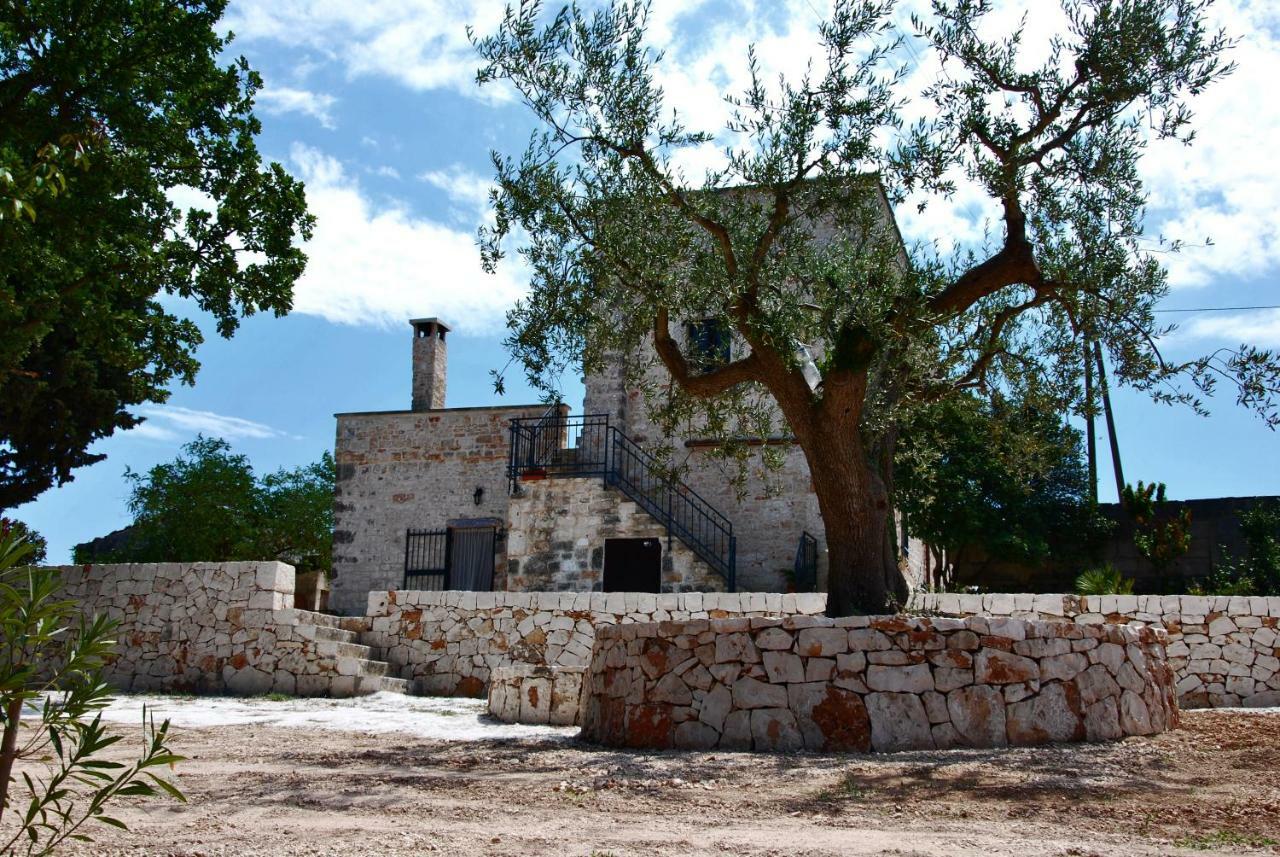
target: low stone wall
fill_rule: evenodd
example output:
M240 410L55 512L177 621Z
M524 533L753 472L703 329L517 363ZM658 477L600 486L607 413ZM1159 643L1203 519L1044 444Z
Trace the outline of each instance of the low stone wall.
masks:
M1163 632L1151 629L985 618L955 619L797 616L640 624L599 627L585 695L583 738L612 747L851 752L1018 745L1106 739L1151 734L1177 725L1172 672L1165 661Z
M351 642L356 633L341 628L338 619L293 609L295 569L280 562L231 562L91 565L59 567L63 583L62 597L75 601L85 615L103 614L118 621L117 654L105 674L111 685L127 691L168 690L245 694L276 692L306 696L348 696L382 689L385 666L368 660L368 648Z
M1009 616L1069 622L1079 625L1137 624L1166 630L1168 662L1175 673L1180 705L1184 708L1280 705L1280 597L1157 595L1082 596L1055 594L921 594L914 597L911 608L954 616Z
M747 616L820 615L826 608L826 594L723 593L477 592L389 591L369 594L369 630L362 639L379 650L401 678L412 680L419 693L483 697L494 668L520 663L561 667L588 666L598 625Z
M488 709L491 715L505 723L542 724L568 726L580 724L582 690L586 667L552 667L527 664L513 664L495 668L491 673L488 692Z

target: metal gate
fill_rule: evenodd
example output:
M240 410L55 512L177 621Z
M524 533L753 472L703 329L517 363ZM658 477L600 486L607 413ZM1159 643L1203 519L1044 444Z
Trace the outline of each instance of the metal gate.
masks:
M496 532L494 526L475 526L471 527L453 527L443 530L408 530L406 534L403 588L407 590L443 590L492 591Z

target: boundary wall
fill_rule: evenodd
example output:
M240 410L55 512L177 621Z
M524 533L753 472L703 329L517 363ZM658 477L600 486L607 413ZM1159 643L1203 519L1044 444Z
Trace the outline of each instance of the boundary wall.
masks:
M918 593L911 601L911 610L961 617L978 615L1038 619L1085 625L1139 625L1162 629L1168 633L1167 654L1170 667L1174 670L1179 703L1184 708L1240 706L1259 707L1280 706L1280 597L1240 596L1132 595L1081 596L1058 594L984 594Z

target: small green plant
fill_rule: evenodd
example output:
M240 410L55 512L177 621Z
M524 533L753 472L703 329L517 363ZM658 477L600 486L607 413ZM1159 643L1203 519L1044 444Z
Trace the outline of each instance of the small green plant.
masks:
M1254 834L1243 834L1232 831L1223 830L1215 833L1191 835L1180 839L1175 842L1176 847L1204 850L1247 847L1252 848L1270 847L1280 844L1277 840Z
M817 794L818 801L833 801L843 799L858 799L864 797L868 790L863 786L856 773L847 773L834 785L824 789Z
M1134 583L1133 579L1123 577L1118 570L1109 565L1105 565L1099 568L1087 570L1077 577L1075 584L1076 594L1087 595L1133 594L1134 589Z
M79 617L76 603L58 598L60 583L57 570L23 566L31 548L4 519L0 519L0 800L0 855L48 855L67 840L90 841L84 830L88 821L125 829L124 823L107 814L107 805L119 797L167 795L185 801L178 789L154 771L182 760L168 749L168 720L156 727L143 711L144 751L129 765L100 757L122 737L107 734L99 712L110 700L110 690L102 680L102 668L113 653L115 624L100 615L90 620ZM32 763L16 774L18 762ZM44 764L44 779L36 766Z
M1191 512L1185 505L1173 513L1166 498L1166 487L1164 483L1145 484L1140 480L1136 487L1126 484L1122 496L1122 506L1133 524L1133 541L1138 551L1157 572L1163 572L1175 561L1189 551L1191 539Z

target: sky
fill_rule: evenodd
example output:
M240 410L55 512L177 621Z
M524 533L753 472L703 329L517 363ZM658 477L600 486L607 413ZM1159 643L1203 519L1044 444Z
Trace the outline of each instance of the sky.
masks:
M261 472L308 463L333 447L336 412L409 408L411 317L439 316L455 327L449 343L448 406L535 402L538 398L516 377L509 377L505 396L495 396L488 372L507 363L501 344L505 311L526 287L518 267L508 263L494 276L481 271L474 235L485 219L490 150L519 154L533 125L523 107L502 87L477 88L468 25L482 35L495 29L503 4L489 0L233 0L223 24L237 35L229 53L245 55L266 81L258 100L262 153L303 179L317 224L289 317L249 317L232 340L222 340L199 315L207 340L197 353L203 367L194 387L176 386L168 403L138 408L146 423L96 444L106 460L76 472L75 480L12 512L48 537L50 562L69 562L71 546L128 524L126 467L138 472L172 458L199 433L224 437ZM1210 16L1239 41L1231 53L1239 70L1195 101L1195 145L1152 144L1141 166L1151 197L1148 232L1186 241L1184 252L1166 259L1173 287L1164 309L1280 305L1280 218L1275 215L1280 193L1280 99L1268 96L1280 71L1280 3L1219 0ZM728 114L724 96L743 89L748 46L754 44L765 72L796 75L817 55L817 27L830 5L823 0L655 0L649 33L651 44L666 51L659 75L670 104L697 127L716 132ZM1222 394L1207 419L1122 389L1115 395L1116 419L1126 478L1165 481L1174 498L1280 494L1280 438ZM1280 310L1167 313L1180 327L1161 344L1171 356L1190 356L1246 342L1280 349ZM977 241L996 214L981 194L963 185L952 200L919 213L905 205L896 213L907 240ZM1044 45L1060 21L1046 0L1000 3L988 26L1010 28L1028 7L1026 45ZM916 93L938 69L918 45L907 50L914 67L903 91ZM894 16L903 34L911 33L910 12L926 8L925 0L903 0ZM716 161L717 146L684 155L690 171ZM1103 437L1100 499L1115 499ZM580 379L565 378L565 401L580 403Z

